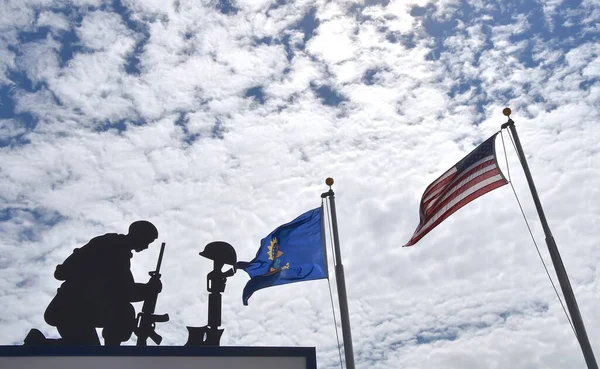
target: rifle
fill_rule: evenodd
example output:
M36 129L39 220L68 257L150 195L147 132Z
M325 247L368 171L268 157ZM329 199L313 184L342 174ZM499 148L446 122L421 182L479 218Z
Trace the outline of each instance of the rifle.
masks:
M224 330L219 328L221 324L222 300L222 295L226 286L226 279L234 275L237 257L234 249L230 244L220 241L216 241L208 244L200 255L209 259L213 260L213 270L207 274L207 289L209 293L208 306L208 325L201 327L187 327L189 333L187 342L184 346L219 346L221 337ZM235 267L225 272L220 271L225 264L231 265Z
M162 337L154 331L157 322L165 322L169 321L169 314L164 314L160 315L154 314L155 308L157 301L158 293L157 293L144 300L142 310L137 317L136 327L134 332L138 338L136 346L147 346L147 339L149 338L158 345L162 342ZM154 279L160 279L161 276L160 271L165 245L164 241L161 246L156 269L157 270L149 272L152 281Z

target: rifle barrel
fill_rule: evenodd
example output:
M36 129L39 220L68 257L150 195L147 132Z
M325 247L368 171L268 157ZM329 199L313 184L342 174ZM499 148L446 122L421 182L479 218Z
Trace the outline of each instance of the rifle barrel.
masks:
M164 241L161 246L161 247L158 260L157 265L155 272L157 274L159 274L163 256L166 243Z

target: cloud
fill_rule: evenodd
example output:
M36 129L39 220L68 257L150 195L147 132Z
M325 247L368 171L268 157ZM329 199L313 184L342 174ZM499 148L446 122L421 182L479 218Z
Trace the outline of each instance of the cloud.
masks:
M44 11L39 14L37 19L37 23L38 27L42 27L47 26L55 30L64 31L70 29L69 20L66 15L49 11Z
M207 304L206 277L212 263L198 255L206 243L219 239L232 243L240 260L251 260L262 237L308 209L319 206L324 177L333 177L357 366L373 368L576 367L584 364L579 347L541 264L510 187L501 188L464 207L411 248L401 248L417 225L419 199L426 186L501 126L503 106L510 106L545 210L573 286L594 349L600 341L600 322L594 310L599 281L596 230L600 215L598 128L599 71L597 37L598 4L590 1L540 3L465 1L226 2L181 0L171 2L132 1L8 2L0 18L0 196L5 206L0 212L0 301L4 307L0 343L18 345L33 326L56 338L58 332L43 321L43 312L60 283L52 278L55 266L94 236L109 232L126 233L129 223L140 218L154 221L167 248L162 271L164 288L156 312L169 312L172 321L157 325L166 345L184 345L188 326L205 326ZM318 280L257 291L248 307L241 306L241 291L248 278L242 272L229 279L223 298L223 345L316 346L319 368L340 366L327 282ZM508 138L504 135L511 178L550 272L554 274L526 182ZM131 269L141 283L156 263L157 246L134 256ZM508 174L500 137L496 143L503 170Z
M0 140L3 141L16 137L26 132L25 128L21 126L20 122L14 119L4 119L0 121Z

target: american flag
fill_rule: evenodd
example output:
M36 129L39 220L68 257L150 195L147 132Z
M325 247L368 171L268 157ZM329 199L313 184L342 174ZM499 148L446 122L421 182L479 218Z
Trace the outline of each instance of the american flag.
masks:
M470 202L487 193L508 183L498 166L495 150L495 143L496 133L484 142L427 187L422 197L420 207L420 222L413 235L405 246L413 245L449 216Z

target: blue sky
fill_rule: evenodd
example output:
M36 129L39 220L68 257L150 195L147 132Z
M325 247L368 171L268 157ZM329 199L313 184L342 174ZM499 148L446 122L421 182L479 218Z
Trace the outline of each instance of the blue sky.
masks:
M43 322L43 312L59 284L52 277L55 266L90 238L106 232L126 232L127 224L140 218L154 221L167 248L160 310L169 312L172 321L160 327L168 345L186 343L186 325L205 325L206 296L202 286L210 266L197 256L206 243L223 239L236 247L239 259L250 259L264 235L318 204L325 177L334 176L357 366L373 368L582 367L583 357L540 263L509 187L498 189L457 212L412 248L402 248L418 222L418 202L425 187L478 144L497 131L503 122L502 107L511 106L546 212L572 282L594 349L600 353L600 319L594 311L600 297L600 256L596 246L600 221L599 119L600 115L600 6L592 0L489 1L419 0L265 1L40 0L8 1L0 15L0 246L0 299L2 322L0 344L18 344L33 325L52 337L58 333ZM321 281L279 287L271 293L257 292L248 307L241 306L241 291L247 279L242 273L228 282L223 319L226 345L316 346L320 369L339 367L327 286ZM541 245L544 238L513 150L507 152L514 185ZM142 281L155 263L156 247L133 258L134 275Z

